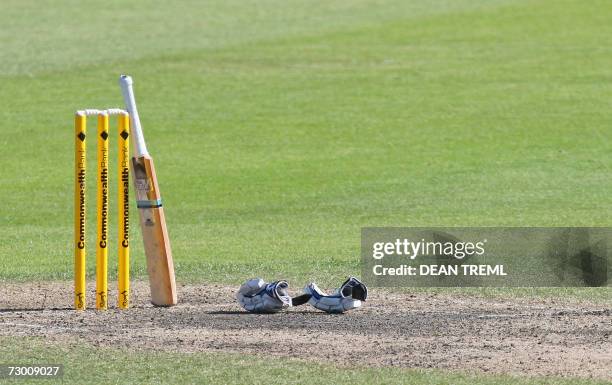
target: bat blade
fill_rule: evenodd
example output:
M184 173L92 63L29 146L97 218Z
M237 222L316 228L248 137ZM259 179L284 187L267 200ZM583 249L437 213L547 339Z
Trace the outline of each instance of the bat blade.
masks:
M151 302L156 306L171 306L177 304L177 297L173 261L161 197L158 186L153 160L149 155L132 157L133 175L144 246L147 262L147 268L151 291Z

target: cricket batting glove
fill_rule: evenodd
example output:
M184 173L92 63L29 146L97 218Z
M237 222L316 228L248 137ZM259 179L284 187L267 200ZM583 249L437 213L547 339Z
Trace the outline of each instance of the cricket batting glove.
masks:
M321 291L314 282L307 285L304 290L305 293L311 296L308 303L318 309L330 313L343 313L350 310L361 307L361 302L366 300L367 296L367 287L355 277L349 277L332 295L328 295Z
M244 309L250 312L259 313L275 313L292 306L292 300L288 293L288 283L282 280L270 283L267 283L258 277L247 281L241 286L236 295L237 300Z

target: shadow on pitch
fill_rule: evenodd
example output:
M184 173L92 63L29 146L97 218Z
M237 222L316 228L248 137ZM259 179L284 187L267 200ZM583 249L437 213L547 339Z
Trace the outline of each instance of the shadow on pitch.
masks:
M74 308L70 308L66 307L62 308L44 308L40 307L38 308L16 308L4 309L0 309L0 313L22 312L32 312L51 311L61 311L74 310Z
M253 313L245 311L222 311L216 310L218 311L214 311L206 312L206 314L215 315L235 315L256 316L260 316L264 315L265 316L284 315L297 314L320 315L330 315L324 312L312 311L300 310L302 311L289 311L274 313Z

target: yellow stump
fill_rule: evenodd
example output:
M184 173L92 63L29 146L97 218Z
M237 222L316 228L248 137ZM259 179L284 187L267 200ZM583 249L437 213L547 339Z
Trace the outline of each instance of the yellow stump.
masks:
M75 116L75 176L74 217L74 305L76 310L84 310L86 306L86 233L85 229L86 225L86 116L78 113Z
M129 275L130 264L129 259L129 159L129 114L120 114L118 117L118 129L119 133L118 142L118 215L119 219L118 228L118 306L122 309L127 309L129 305L130 280Z
M107 299L108 285L107 281L108 257L107 239L108 237L108 175L108 134L109 120L107 112L102 112L98 114L97 129L98 136L97 143L97 160L98 164L97 185L97 239L96 262L96 309L107 309Z

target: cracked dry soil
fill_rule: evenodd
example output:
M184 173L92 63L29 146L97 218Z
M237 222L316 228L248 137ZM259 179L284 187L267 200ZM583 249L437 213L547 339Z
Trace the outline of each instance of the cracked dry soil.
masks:
M93 310L92 293L87 300L91 310L80 312L72 310L71 281L29 284L0 283L0 336L39 336L53 343L84 340L94 346L177 352L213 352L266 354L330 363L342 367L361 366L382 367L431 368L534 376L547 375L607 379L612 380L612 309L606 305L574 300L492 299L469 296L417 293L397 293L390 290L373 289L363 308L343 315L328 315L306 305L273 315L257 315L244 312L234 300L235 287L219 285L183 285L179 287L179 305L171 308L154 308L148 302L148 282L132 283L132 308L124 311L113 308L103 312ZM116 294L110 291L108 304L113 305ZM95 290L90 285L88 294Z

